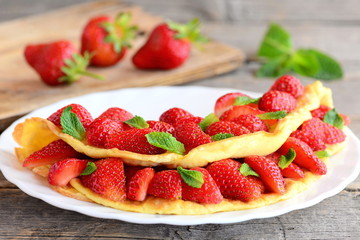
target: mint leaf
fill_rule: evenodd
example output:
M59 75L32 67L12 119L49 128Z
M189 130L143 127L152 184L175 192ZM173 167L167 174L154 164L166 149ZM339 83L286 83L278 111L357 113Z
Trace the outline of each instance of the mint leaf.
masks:
M213 141L217 141L229 138L234 137L234 134L226 133L218 133L218 134L211 136L211 137Z
M199 124L199 125L204 132L211 124L212 124L219 121L219 118L213 113L211 113L207 115Z
M275 24L271 24L268 29L263 39L257 54L259 57L272 58L282 56L291 52L292 50L292 40L290 34L284 29L279 25Z
M203 175L201 172L194 170L186 170L179 166L177 169L178 172L186 184L187 184L192 187L197 188L201 188L204 182Z
M176 140L177 139L170 134L171 133L165 132L152 132L145 135L149 143L154 146L182 155L185 153L185 149L184 144L180 142Z
M321 151L316 151L315 154L316 154L318 158L326 158L332 156L325 150Z
M242 165L241 163L241 166L239 170L241 174L245 176L250 176L248 175L259 177L259 173L258 175L247 163L243 163Z
M82 124L78 117L75 113L71 112L73 106L69 106L64 109L60 118L60 123L63 129L62 131L65 133L70 135L75 138L79 140L83 140L85 136L85 129Z
M94 162L88 162L86 167L82 173L80 174L81 176L85 175L89 175L94 172L97 168Z
M291 60L292 62L292 69L299 74L305 76L312 76L316 75L319 71L320 69L320 65L315 55L307 50L303 49L298 49L292 56Z
M256 77L278 77L286 74L290 72L291 70L292 65L291 67L290 55L284 55L286 56L275 57L277 58L270 59L260 67L260 68L256 73Z
M245 105L253 103L258 103L260 99L261 98L257 98L255 99L245 96L238 96L235 100L233 105L237 106L238 105Z
M287 114L287 112L285 111L278 111L274 112L268 112L261 114L255 115L262 120L271 119L280 119L284 118Z
M149 125L142 117L135 115L134 117L124 122L127 124L131 126L139 129L148 128L149 126Z
M290 148L286 155L281 155L280 159L278 163L278 166L282 169L283 169L289 166L294 159L295 159L296 155L296 153L293 148Z
M344 121L340 114L337 113L335 109L330 109L325 115L323 121L338 128L342 129L344 126Z

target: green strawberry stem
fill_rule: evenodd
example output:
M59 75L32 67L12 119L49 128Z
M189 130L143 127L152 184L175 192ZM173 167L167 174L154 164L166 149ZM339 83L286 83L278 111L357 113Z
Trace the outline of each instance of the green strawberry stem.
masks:
M91 72L85 71L79 71L78 73L81 75L90 77L96 79L101 80L105 80L105 77L103 75L97 74Z
M208 38L207 38L200 33L200 20L196 18L194 18L186 24L181 24L170 21L167 22L168 27L178 33L175 36L175 38L180 39L186 39L193 43L197 44L196 43L200 44L208 42Z

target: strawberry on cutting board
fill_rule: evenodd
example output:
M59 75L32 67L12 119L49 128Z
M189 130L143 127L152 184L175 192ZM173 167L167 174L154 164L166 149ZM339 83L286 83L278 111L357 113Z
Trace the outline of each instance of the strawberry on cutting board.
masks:
M135 38L137 26L130 26L131 16L129 13L121 13L114 19L108 16L100 16L90 19L83 31L81 39L81 53L89 52L93 55L89 63L93 66L104 67L111 66L119 62L124 56L127 50L131 46L130 42Z
M132 59L134 65L140 69L154 69L167 70L176 68L183 64L189 57L191 49L191 44L197 42L199 43L207 41L199 32L199 27L200 23L198 19L194 19L185 25L178 24L173 22L161 24L154 28L146 42L135 54Z

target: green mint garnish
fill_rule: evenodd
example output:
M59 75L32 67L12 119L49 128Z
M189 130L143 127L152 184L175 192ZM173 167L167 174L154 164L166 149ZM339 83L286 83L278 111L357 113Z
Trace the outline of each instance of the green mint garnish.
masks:
M182 155L185 153L185 149L184 144L180 142L168 132L152 132L145 135L149 143L152 145L166 150L172 152Z
M186 170L179 166L177 169L178 172L186 184L187 184L192 187L197 188L201 188L204 182L203 175L201 172L194 170Z
M214 141L218 141L229 138L234 137L234 134L226 133L218 133L218 134L211 136L212 140Z
M212 124L219 121L219 118L213 113L211 113L205 117L199 124L199 125L204 132L211 124Z
M97 168L94 162L88 162L86 167L82 173L80 174L81 176L84 175L89 175L94 172Z
M278 111L274 112L269 112L261 114L255 115L262 120L271 119L280 119L284 118L287 114L286 111Z
M239 170L242 175L247 176L254 176L259 177L259 174L254 171L247 163L243 163L242 165L241 163L241 166Z
M315 154L316 154L318 158L326 158L332 156L325 150L321 150L323 151L316 151Z
M149 125L142 117L135 115L134 117L124 122L127 124L131 126L139 129L148 128L149 126Z
M338 128L342 129L344 126L344 121L340 114L337 113L335 109L330 109L325 115L323 121Z
M235 100L233 105L245 105L253 103L258 103L260 99L261 98L257 98L255 99L245 96L238 96Z
M282 169L283 169L289 166L294 159L295 159L296 155L296 153L293 148L290 148L286 155L281 155L280 159L278 163L278 166Z
M315 49L310 49L300 48L296 50L293 47L291 35L279 25L275 24L271 24L263 39L258 51L258 57L265 61L255 75L261 77L277 77L293 71L301 75L317 79L326 80L331 80L338 79L343 77L343 71L339 63L334 59L322 52Z
M60 118L60 123L62 127L64 133L68 134L77 139L81 141L82 140L84 139L86 131L78 117L75 113L71 112L73 106L69 106L64 109Z

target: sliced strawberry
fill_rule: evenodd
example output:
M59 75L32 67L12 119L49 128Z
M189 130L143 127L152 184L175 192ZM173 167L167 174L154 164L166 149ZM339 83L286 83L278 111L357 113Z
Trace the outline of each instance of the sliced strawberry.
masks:
M271 160L265 157L261 156L249 156L244 159L245 163L247 163L255 172L259 174L260 178L264 184L267 190L277 193L282 194L286 193L285 192L285 182L283 178L279 166Z
M52 164L58 161L68 158L80 158L84 155L75 151L72 147L62 140L55 140L49 144L38 151L35 152L30 155L24 160L23 165L25 167L33 168L35 167L47 165Z
M172 200L181 199L182 191L182 182L180 174L175 170L166 170L159 172L155 173L155 174L149 185L147 193L156 197L158 197Z
M247 105L242 105L238 106L235 106L232 108L226 111L221 115L220 120L225 121L233 121L233 120L241 115L252 114L250 115L255 115L265 113L265 112Z
M106 110L106 111L101 114L98 118L107 118L116 121L123 122L130 119L134 117L131 113L126 110L117 107L113 107Z
M182 184L182 199L185 200L201 203L210 204L216 204L220 203L223 199L223 197L216 183L207 170L203 168L196 167L189 170L193 170L198 171L202 173L204 182L200 188L196 188L188 185L188 184L183 181Z
M185 110L180 108L173 108L169 109L163 113L162 114L159 119L160 121L168 123L172 125L175 125L176 121L182 118L185 118L194 117L192 114Z
M277 90L273 90L265 93L261 98L259 102L259 109L268 112L283 111L290 112L295 109L296 105L296 99L290 94L286 92L276 91Z
M58 110L49 116L47 119L48 120L52 122L56 125L60 127L61 126L60 119L61 116L63 111L66 107L70 106L72 107L71 112L75 113L85 128L86 128L90 125L93 120L92 116L91 116L90 112L82 106L78 104L70 104Z
M210 135L211 136L221 133L229 133L234 135L235 136L239 136L241 135L250 133L250 131L246 128L243 126L233 122L225 121L219 121L212 124L206 129L206 133Z
M126 184L128 184L128 183L132 177L136 174L136 172L144 168L145 167L139 166L134 166L128 165L124 165L124 169L126 178Z
M116 132L123 131L123 125L113 120L106 118L96 118L89 126L86 131L86 137L88 144L98 147L104 147L105 145L105 141L108 134L112 134Z
M241 115L238 117L232 120L233 122L243 126L244 127L248 129L251 133L259 131L268 131L268 128L266 124L259 118L255 115L247 114L245 115Z
M82 160L74 158L69 158L57 162L53 164L50 168L48 176L48 181L51 185L60 186L66 186L69 182L72 179L79 176L85 169L89 161L87 160Z
M240 96L244 96L249 97L249 96L240 92L234 92L232 93L228 93L218 98L215 104L214 111L215 115L219 117L226 111L232 108L234 103L235 103L236 98Z
M81 181L84 186L90 189L94 192L98 194L107 199L114 201L122 201L126 199L125 175L123 161L119 158L109 158L96 161L95 164L97 168L92 174L81 176Z
M136 172L134 176L130 179L127 185L127 198L131 200L140 201L144 201L146 197L148 188L151 181L154 176L155 172L153 168L149 167L140 170Z
M147 121L148 125L149 123L149 128L150 128L157 132L167 132L171 134L173 134L174 130L174 127L172 125L165 122L159 121Z
M302 95L304 91L304 87L300 81L300 80L292 76L288 75L284 75L277 79L273 85L272 86L270 90L275 90L289 93L290 94L294 97L297 98Z
M304 168L310 171L315 174L321 175L325 175L327 171L327 169L325 163L319 158L316 155L312 150L311 147L304 142L296 138L290 137L286 140L286 141L280 148L277 152L281 153L279 154L285 155L289 150L291 148L296 152L296 156L293 162L299 166Z
M288 167L287 167L283 169L280 168L282 176L288 178L292 178L299 179L304 177L304 173L302 169L297 165L295 163L291 162ZM281 154L275 152L271 154L266 156L269 159L273 161L277 164L278 164L281 156Z

